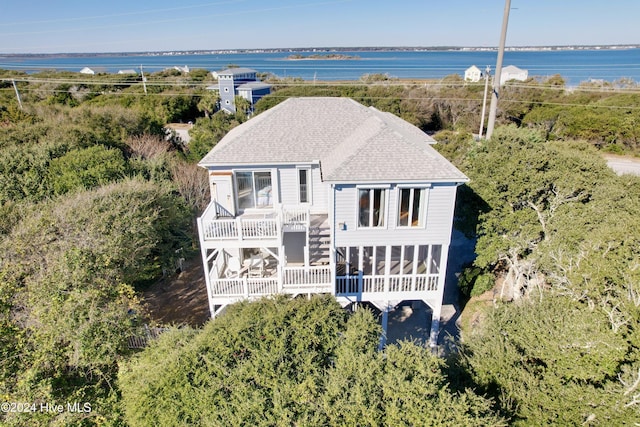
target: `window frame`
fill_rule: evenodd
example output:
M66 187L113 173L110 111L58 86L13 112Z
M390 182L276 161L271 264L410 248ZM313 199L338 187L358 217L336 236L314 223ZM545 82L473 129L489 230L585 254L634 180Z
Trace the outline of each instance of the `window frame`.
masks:
M396 213L396 228L425 228L427 221L428 187L415 187L403 186L397 188L397 195L398 201ZM402 224L401 222L403 218L403 203L402 196L407 191L409 191L409 205L407 206L406 215L407 224ZM415 210L416 192L420 194L418 210ZM417 215L417 222L414 216Z
M430 186L420 185L422 186L407 185L397 186L396 196L397 194L396 224L396 228L405 229L415 229L420 228L424 229L426 225L429 192ZM407 223L406 225L401 224L402 212L402 195L405 190L410 190L409 197L409 201ZM413 226L413 220L415 195L415 191L419 191L423 194L421 195L417 214L418 218L418 223Z
M356 223L358 229L386 229L388 225L389 185L358 185L356 188ZM369 209L368 216L368 225L361 225L362 212L361 199L362 201L361 192L364 191L369 191L369 207L373 204L375 205L375 191L380 189L381 198L380 204L381 208L377 211L382 215L382 224L380 224L380 217L378 217L378 225L370 225L374 223L375 209Z
M304 166L300 167L296 167L297 193L298 204L308 205L312 204L312 197L313 193L312 188L312 168L309 166ZM306 174L306 201L302 201L301 174L304 171Z
M242 170L233 170L234 178L234 189L236 201L236 206L239 211L245 211L249 209L273 209L276 202L274 198L275 193L273 183L273 173L271 169L242 169ZM271 204L263 206L258 205L258 191L256 191L256 173L268 173L271 185ZM251 174L251 180L250 178L252 199L253 204L249 207L242 207L240 201L240 193L238 183L238 173L247 173Z

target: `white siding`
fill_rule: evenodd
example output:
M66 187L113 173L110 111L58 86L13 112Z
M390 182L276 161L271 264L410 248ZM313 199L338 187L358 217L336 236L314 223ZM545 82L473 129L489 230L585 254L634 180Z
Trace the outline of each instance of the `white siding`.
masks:
M296 167L288 167L286 168L280 168L279 171L280 193L280 198L283 205L289 206L298 204L298 192L296 171Z
M328 202L330 191L330 185L322 181L320 167L315 165L312 170L312 180L313 192L312 197L313 205L311 208L312 213L327 213L329 204Z
M454 205L457 185L453 184L435 184L427 190L427 215L425 227L397 228L398 195L397 186L390 186L387 190L387 199L385 216L386 220L386 227L364 228L358 228L357 224L358 188L354 185L336 185L335 200L335 246L345 246L397 244L448 244L450 240ZM345 227L340 226L344 223Z
M426 228L429 235L438 242L449 243L451 236L451 231L454 211L457 186L453 184L435 184L429 191L429 204L428 208Z
M299 205L298 169L294 166L279 168L280 196L283 205ZM311 201L310 208L312 213L327 213L328 209L328 192L329 185L321 181L319 165L311 165Z

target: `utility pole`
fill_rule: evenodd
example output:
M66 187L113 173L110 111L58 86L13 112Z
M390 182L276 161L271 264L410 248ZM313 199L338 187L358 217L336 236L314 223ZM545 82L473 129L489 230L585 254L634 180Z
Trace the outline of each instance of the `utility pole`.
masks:
M486 109L486 103L488 91L488 87L489 77L490 71L491 71L489 66L487 66L485 72L485 84L483 100L481 117L479 133L479 139L482 139L484 122Z
M24 109L23 108L23 107L20 96L15 80L11 79L15 91L20 110Z
M147 94L146 81L146 77L144 75L142 64L140 67L142 80L144 92L146 96Z
M506 0L504 9L501 35L498 49L498 53L496 67L494 75L493 86L487 129L487 139L491 138L494 129L497 109L497 104L499 97L500 83L503 59L505 46L511 0Z

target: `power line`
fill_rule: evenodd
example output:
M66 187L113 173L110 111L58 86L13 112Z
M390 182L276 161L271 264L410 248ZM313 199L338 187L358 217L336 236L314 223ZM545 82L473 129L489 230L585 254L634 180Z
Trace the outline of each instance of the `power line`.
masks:
M286 87L403 87L414 86L418 88L424 87L431 88L449 88L482 87L481 83L473 84L462 81L442 81L442 79L404 79L379 82L351 81L329 81L303 82L270 80L264 81L275 86ZM72 78L41 78L21 75L12 77L0 78L0 81L9 81L14 80L18 82L47 84L45 83L116 86L131 86L141 82L139 79L133 80L118 80L95 78L84 78L80 79ZM548 91L585 92L599 92L608 93L613 90L623 92L640 92L640 84L633 87L610 87L585 84L568 88L564 86L512 82L507 82L504 87L511 89L527 89ZM152 86L208 87L215 84L216 81L166 80L162 77L156 78L148 77L146 81L147 85Z
M232 0L228 1L216 2L196 5L156 9L147 9L139 11L134 11L119 13L101 15L73 17L44 20L22 21L6 22L0 23L0 27L7 26L20 26L36 24L63 23L101 19L119 17L139 15L164 12L171 12L175 11L200 8L212 6L218 6L226 4L233 4L241 2L246 0Z
M208 14L200 14L189 16L176 17L154 20L123 23L108 25L95 25L88 27L78 27L74 26L60 27L53 29L34 31L28 31L0 33L0 36L13 36L36 35L71 32L82 32L129 27L139 27L143 25L151 25L166 24L176 22L233 16L252 14L261 14L269 12L274 12L291 9L297 9L306 7L323 6L340 3L345 3L352 0L332 0L327 1L304 3L296 3L285 6L262 8L257 8L228 12ZM82 18L75 19L82 21Z
M406 100L417 101L441 101L466 103L479 105L483 102L481 98L463 98L435 96L405 96L401 98L390 96L372 96L364 94L353 97L361 100L380 101ZM541 101L510 99L501 100L506 104L527 104L572 107L579 107L599 109L622 110L640 110L640 106L628 105L612 105L590 104L568 103L548 101ZM92 95L122 97L132 96L133 97L143 97L146 95L142 92L113 92L91 91L82 91L80 95ZM156 97L162 97L166 98L170 97L183 96L198 98L204 96L204 94L185 92L157 93L150 92L145 96ZM54 94L61 93L69 93L68 90L34 88L35 89L23 88L22 92L29 93L27 92L48 93ZM271 98L280 99L286 99L290 96L278 96L277 92L270 95ZM11 91L11 88L5 88L0 91Z

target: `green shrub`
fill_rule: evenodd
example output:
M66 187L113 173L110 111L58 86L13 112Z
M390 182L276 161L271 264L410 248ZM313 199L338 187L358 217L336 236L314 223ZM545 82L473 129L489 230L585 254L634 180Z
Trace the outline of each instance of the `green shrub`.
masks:
M495 279L493 275L476 266L469 266L463 269L458 279L459 288L462 294L468 298L478 296L491 289L495 283Z
M120 150L107 148L103 146L98 145L82 149L74 149L63 156L52 160L49 169L49 177L55 194L63 194L78 188L89 189L104 185L110 182L116 181L124 177L127 172L127 166L123 155Z

